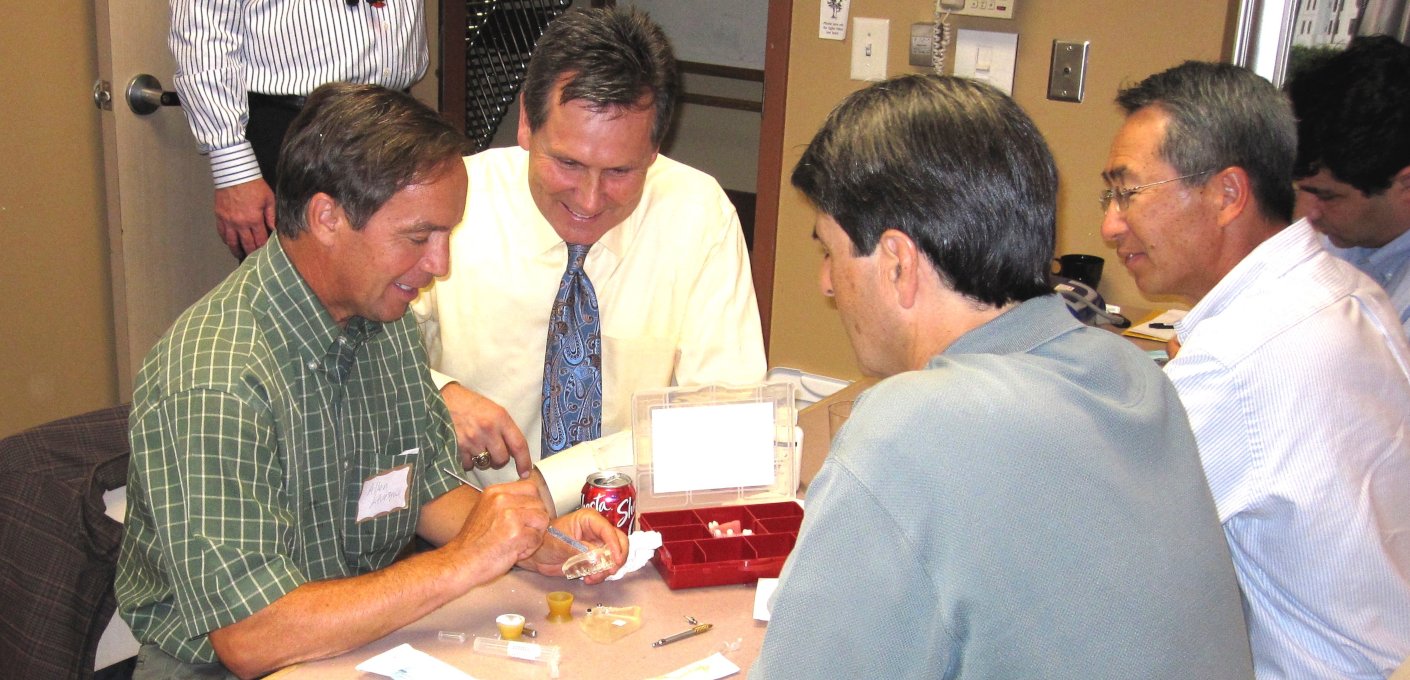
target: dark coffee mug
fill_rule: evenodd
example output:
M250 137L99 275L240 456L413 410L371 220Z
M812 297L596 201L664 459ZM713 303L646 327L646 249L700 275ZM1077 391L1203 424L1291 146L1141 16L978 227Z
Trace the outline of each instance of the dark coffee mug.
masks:
M1103 258L1085 254L1067 254L1056 258L1059 265L1058 275L1067 278L1076 280L1086 284L1094 289L1098 286L1101 279L1104 262Z

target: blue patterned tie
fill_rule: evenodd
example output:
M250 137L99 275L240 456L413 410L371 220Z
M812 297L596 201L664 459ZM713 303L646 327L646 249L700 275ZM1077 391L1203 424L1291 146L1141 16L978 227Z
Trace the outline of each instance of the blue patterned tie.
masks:
M541 457L545 458L578 443L599 438L602 401L600 321L596 294L583 266L590 245L568 244L568 263L552 308L549 320L543 386L543 413Z

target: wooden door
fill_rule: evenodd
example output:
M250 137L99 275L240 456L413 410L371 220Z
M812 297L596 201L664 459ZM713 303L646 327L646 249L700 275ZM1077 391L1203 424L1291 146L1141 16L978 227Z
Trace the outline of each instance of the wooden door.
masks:
M95 5L100 80L110 82L113 95L111 110L102 113L102 133L116 333L119 399L131 400L132 379L146 353L166 330L178 314L225 277L237 264L215 232L213 209L213 185L207 159L198 153L183 112L178 107L163 107L148 115L136 115L124 100L127 85L137 74L151 74L169 90L174 89L174 62L166 43L169 21L167 3L126 0L96 0Z

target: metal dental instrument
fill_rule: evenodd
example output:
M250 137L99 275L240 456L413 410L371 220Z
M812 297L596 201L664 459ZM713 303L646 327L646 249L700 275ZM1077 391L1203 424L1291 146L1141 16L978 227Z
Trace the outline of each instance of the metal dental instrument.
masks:
M547 532L576 550L580 553L587 553L591 549L586 545L564 533L555 527L549 526Z
M549 534L562 541L580 553L587 553L591 548L554 527L550 526L546 529ZM464 484L482 493L483 489L449 467L444 467L443 470Z
M463 484L479 492L483 492L482 488L469 480L469 479L459 474L449 467L444 467L443 470L458 480Z
M660 639L652 643L652 647L659 647L700 634L712 629L713 625L709 623L704 623L696 625L689 629Z

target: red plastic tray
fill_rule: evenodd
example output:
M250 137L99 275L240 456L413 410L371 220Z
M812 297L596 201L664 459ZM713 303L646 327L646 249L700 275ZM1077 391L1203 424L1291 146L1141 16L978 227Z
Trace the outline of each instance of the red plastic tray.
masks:
M640 530L660 531L664 543L652 560L669 587L673 589L754 582L759 578L777 577L795 543L804 510L794 501L642 513L638 521ZM722 524L736 520L740 522L741 529L752 529L753 535L718 538L712 537L707 526L713 521Z

